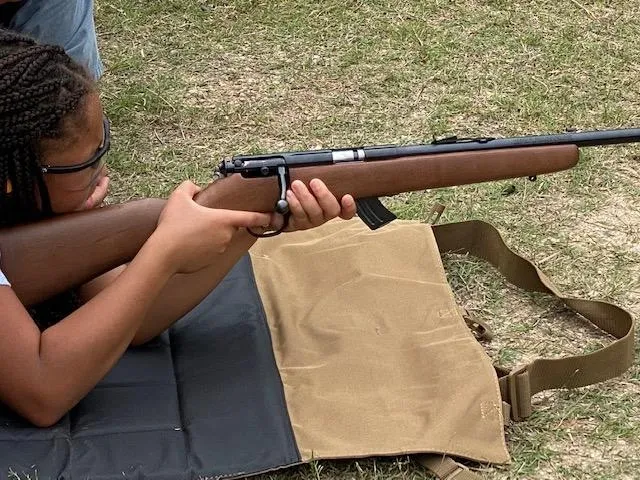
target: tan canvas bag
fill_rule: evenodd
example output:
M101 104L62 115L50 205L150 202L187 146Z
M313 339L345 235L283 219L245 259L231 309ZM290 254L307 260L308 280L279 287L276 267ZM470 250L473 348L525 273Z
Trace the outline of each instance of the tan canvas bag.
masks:
M493 226L478 221L432 226L417 222L397 221L377 231L369 231L360 221L333 221L317 229L261 240L249 251L257 285L263 304L295 440L302 461L412 454L441 479L474 479L477 475L453 460L456 456L482 463L504 464L510 461L503 430L509 420L521 421L532 414L531 396L546 389L581 387L623 374L633 361L634 322L629 313L612 304L564 297L537 268L508 249ZM514 285L529 291L543 292L551 295L616 339L604 348L586 355L555 359L540 359L509 372L494 365L476 338L455 301L439 255L444 252L470 254L490 262Z

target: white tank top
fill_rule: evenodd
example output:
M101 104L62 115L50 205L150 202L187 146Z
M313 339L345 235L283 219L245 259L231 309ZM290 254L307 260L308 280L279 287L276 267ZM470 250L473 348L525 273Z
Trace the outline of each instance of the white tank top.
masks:
M10 286L10 284L6 277L0 269L0 286Z

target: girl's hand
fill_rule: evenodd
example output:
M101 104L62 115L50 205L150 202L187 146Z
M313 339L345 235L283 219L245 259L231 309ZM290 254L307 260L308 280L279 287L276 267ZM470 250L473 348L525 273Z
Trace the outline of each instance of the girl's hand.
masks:
M102 206L103 203L107 195L110 181L109 177L105 175L106 176L101 177L90 196L85 202L83 209L87 210L95 208Z
M291 185L291 190L286 193L291 213L288 225L285 231L289 232L299 230L304 230L320 226L330 220L337 217L347 220L353 217L356 212L355 201L351 195L345 195L339 202L320 179L311 179L308 187L302 182L296 179ZM282 225L282 217L275 214L271 224L276 225Z
M206 267L216 260L216 256L225 252L235 234L242 228L257 229L270 226L271 214L207 208L197 204L192 198L202 189L188 180L174 190L160 216L157 227L150 239L167 259L171 268L177 273L192 273Z

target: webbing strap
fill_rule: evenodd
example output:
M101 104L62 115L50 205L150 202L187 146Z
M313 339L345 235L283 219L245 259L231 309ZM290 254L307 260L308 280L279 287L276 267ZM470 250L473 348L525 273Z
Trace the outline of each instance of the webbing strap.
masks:
M481 480L481 477L477 474L471 471L463 465L459 464L449 457L448 456L429 454L421 454L414 457L419 463L436 476L440 480Z
M464 222L438 225L432 227L440 252L470 254L487 261L499 270L509 282L528 291L548 293L554 295L568 307L617 339L607 346L588 354L555 359L540 358L525 366L515 369L498 378L503 400L511 406L511 417L515 422L526 418L532 413L531 396L544 390L560 388L576 388L600 382L621 375L631 366L634 356L634 319L627 311L610 303L565 297L538 268L509 249L494 226L481 221Z

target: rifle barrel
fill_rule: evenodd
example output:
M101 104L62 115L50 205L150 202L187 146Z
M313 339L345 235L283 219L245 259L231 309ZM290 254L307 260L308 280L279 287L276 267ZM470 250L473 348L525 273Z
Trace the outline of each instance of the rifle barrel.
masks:
M372 150L365 149L368 158L382 159L378 155L382 156L400 153L412 155L493 149L512 148L518 148L534 146L545 146L571 144L580 147L600 146L618 144L640 142L640 128L579 132L570 132L558 134L522 136L517 137L499 138L458 139L453 137L425 145L419 145L397 146L395 152L391 150L387 152L384 150L394 147L368 147Z

